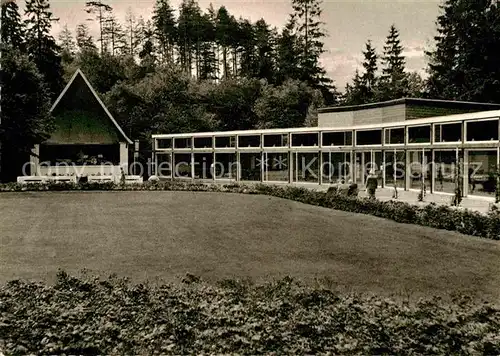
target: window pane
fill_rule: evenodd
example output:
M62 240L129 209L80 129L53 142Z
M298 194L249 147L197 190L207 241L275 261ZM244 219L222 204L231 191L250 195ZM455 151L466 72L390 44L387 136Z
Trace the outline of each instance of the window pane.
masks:
M395 181L398 188L405 188L405 170L406 164L404 151L385 151L385 182L387 187L393 187Z
M171 154L166 154L162 153L160 154L156 154L156 172L159 177L171 178L172 173L171 158Z
M395 128L393 129L387 129L386 132L386 143L389 144L404 144L404 135L405 131L404 128Z
M454 193L456 188L456 184L459 184L459 180L457 176L457 168L456 151L435 151L434 170L435 168L435 190L438 192Z
M304 146L310 146L308 147L318 146L318 133L305 133L303 134L292 134L292 145L297 147Z
M430 151L425 151L425 154L420 150L416 151L408 151L409 158L410 164L408 170L410 177L410 188L415 189L421 189L422 181L424 181L427 193L430 193L430 186L431 172L429 166L432 161L432 156Z
M497 168L497 151L474 151L469 152L468 165L469 195L477 195L495 197L496 185L495 172Z
M174 177L179 178L188 178L192 177L191 170L191 154L174 154Z
M289 166L288 153L282 152L284 153L265 153L265 168L264 181L289 181Z
M265 135L264 138L264 146L267 147L284 147L288 146L288 135L286 134L277 134L275 135Z
M353 144L353 135L352 131L348 131L350 132L346 132L346 145L348 146L352 146Z
M370 130L368 131L357 131L356 134L357 142L356 140L357 145L381 145L382 134L381 130Z
M216 148L234 148L235 146L235 136L223 136L221 137L215 137L215 144Z
M194 147L197 148L212 148L212 137L195 137L194 140Z
M323 140L322 145L325 146L348 146L352 145L352 132L325 132L327 133L323 133Z
M172 139L157 139L157 148L160 149L165 149L172 148Z
M318 153L302 153L298 152L293 154L294 159L292 163L294 167L293 172L293 182L312 182L319 183L319 165L320 165Z
M440 134L439 141L437 140L435 141L440 142L457 142L462 140L462 124L460 123L457 123L453 124L446 124L440 125Z
M467 128L467 141L485 141L498 140L498 135L499 123L498 119L493 120L474 122L466 122Z
M249 147L260 147L260 135L255 135L251 136L239 136L238 139L238 146L242 148Z
M241 180L248 181L261 181L261 159L262 161L261 153L240 153L240 168Z
M180 149L192 148L191 147L191 143L192 139L190 138L175 138L174 141L175 148Z
M195 177L193 178L200 179L212 179L213 161L213 153L194 153L194 167Z
M237 165L238 165L235 153L216 153L216 159L214 169L216 179L225 179L236 180L237 176Z
M323 152L323 182L333 184L331 183L336 183L342 179L346 182L351 178L351 173L350 152Z
M431 129L430 125L426 126L410 127L408 129L408 135L409 143L425 143L430 142L431 133Z

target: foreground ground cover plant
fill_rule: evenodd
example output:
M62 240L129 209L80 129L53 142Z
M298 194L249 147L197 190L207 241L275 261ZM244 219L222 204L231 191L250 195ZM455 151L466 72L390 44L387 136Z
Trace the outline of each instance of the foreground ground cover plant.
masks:
M114 277L103 279L85 275L74 277L60 271L54 285L15 281L0 287L0 350L7 354L193 354L225 354L229 353L250 354L309 354L313 353L354 354L500 354L500 308L487 304L476 304L465 297L455 298L451 301L432 299L413 302L396 301L386 298L341 294L319 287L308 287L288 278L261 285L232 280L225 280L210 286L192 275L184 279L183 283L164 285L130 284L127 280Z
M349 197L334 193L333 188L327 192L287 185L279 186L263 184L246 185L242 184L231 184L227 185L195 183L176 181L166 181L155 183L147 182L143 184L129 185L110 183L86 183L80 184L66 183L31 184L25 185L14 183L0 184L0 192L53 191L102 191L194 191L249 194L262 194L296 201L308 204L349 212L366 214L388 219L398 222L454 231L468 235L481 237L500 241L500 210L496 209L486 215L475 211L458 209L432 203L422 207L398 201L382 201L363 198Z

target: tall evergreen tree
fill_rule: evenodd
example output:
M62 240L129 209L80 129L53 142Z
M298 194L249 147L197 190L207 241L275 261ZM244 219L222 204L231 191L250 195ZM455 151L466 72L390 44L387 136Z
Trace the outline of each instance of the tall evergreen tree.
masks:
M51 34L52 22L58 21L52 14L48 0L26 0L25 14L27 18L25 21L26 25L27 50L31 59L36 65L40 73L44 76L45 80L48 84L52 97L57 96L62 88L63 80L63 70L61 62L60 48Z
M59 34L58 38L60 47L62 51L61 55L63 62L67 63L71 63L75 57L76 51L76 45L75 40L72 33L68 27L66 23L62 30Z
M295 20L292 16L283 29L277 40L276 51L276 83L279 84L283 83L287 80L295 79L298 80L301 76L299 67L300 63L298 46L297 44L298 40L295 31L296 25Z
M158 40L161 52L162 60L173 62L174 60L174 47L177 35L177 26L174 13L174 9L171 5L169 0L156 0L153 17L153 22L155 29L155 34Z
M123 28L114 15L109 15L105 22L104 30L104 35L108 40L109 46L109 50L112 55L116 55L119 51L123 52L127 51L125 49L127 46L126 35Z
M198 60L201 38L201 19L202 17L200 8L198 4L195 0L184 0L181 4L178 22L178 42L180 63L184 71L190 75L192 75L193 65L198 69L196 58Z
M11 46L19 49L24 50L25 40L25 28L20 15L19 11L19 7L15 1L10 2L2 3L1 10L1 21L2 25L0 30L1 34L2 44Z
M262 18L255 23L254 27L256 54L255 58L256 64L256 70L255 77L260 78L267 79L268 82L272 82L274 79L275 66L274 59L274 50L275 36L267 23Z
M140 45L142 41L143 35L144 19L143 21L142 17L138 18L136 16L130 7L127 10L125 20L125 30L124 28L126 47L126 51L132 60L138 55Z
M457 36L453 19L454 17L456 0L446 0L440 7L442 12L437 18L438 33L434 38L437 47L432 51L428 51L427 54L429 61L428 95L433 98L452 99L458 97L458 93L456 85L456 69L458 53L457 40Z
M446 0L442 6L442 12L437 21L438 29L438 34L435 38L436 44L435 49L427 53L429 57L429 68L428 95L437 98L494 102L500 102L500 69L498 65L500 54L498 50L500 46L500 13L498 1L492 0L466 1L462 0Z
M212 3L211 2L206 12L206 16L210 23L210 26L213 32L211 35L207 37L207 41L209 41L211 51L213 51L213 60L214 72L213 76L216 81L220 78L220 71L219 50L219 46L217 40L217 12Z
M142 40L143 38L141 50L139 53L140 63L142 68L144 69L145 73L149 73L154 71L157 62L156 51L154 41L155 38L154 33L154 27L151 21L149 20L143 24L142 31L143 35Z
M200 60L200 68L199 79L206 80L213 80L217 79L217 73L215 39L215 24L212 19L210 14L203 14L201 26L203 34L203 41L201 44L199 62Z
M240 18L239 20L240 36L240 42L241 46L240 51L240 65L239 76L249 78L254 76L256 71L255 69L256 55L255 50L256 44L256 40L253 26L249 20Z
M89 32L91 32L90 31L87 25L83 23L78 25L76 31L76 42L77 46L80 51L91 50L97 50L97 48L92 37Z
M367 102L373 101L375 94L375 90L377 83L377 70L378 66L377 63L378 57L375 49L372 45L371 41L369 39L365 46L366 46L365 51L363 51L364 60L363 64L364 72L362 76L363 83L366 88Z
M379 92L378 100L389 100L404 97L408 95L408 84L407 75L405 71L405 59L403 55L403 50L404 50L399 37L399 32L394 25L391 25L384 47L384 52L382 58L382 75L380 79Z
M322 12L321 6L322 0L292 0L293 14L297 27L298 43L300 50L300 62L302 73L302 80L306 81L311 85L318 86L324 82L325 71L321 66L319 62L320 56L325 52L324 47L323 39L326 35L322 27L324 23L320 20Z
M105 25L108 18L112 11L112 7L103 2L103 0L98 0L94 1L86 1L86 12L94 15L99 25L99 38L100 50L101 54L105 52L106 47L105 30Z
M301 74L300 79L305 81L315 89L320 89L323 94L326 104L331 105L336 101L337 93L332 81L326 75L326 71L320 63L320 57L325 52L323 40L326 36L321 19L322 9L322 0L292 0L293 16L297 25L297 37L300 50L300 66Z
M367 87L364 80L362 75L360 74L358 68L355 72L354 77L352 81L352 84L348 83L345 90L343 101L343 105L359 105L367 103Z
M233 41L231 37L231 29L233 25L231 17L226 8L223 6L218 9L217 13L216 22L216 41L222 53L222 60L223 78L228 78L230 75L229 60L229 56L230 47Z

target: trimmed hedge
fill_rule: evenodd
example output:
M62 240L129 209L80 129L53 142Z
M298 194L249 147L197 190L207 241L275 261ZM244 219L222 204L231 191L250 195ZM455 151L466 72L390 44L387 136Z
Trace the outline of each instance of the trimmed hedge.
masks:
M192 354L256 354L429 355L433 354L448 355L500 355L500 308L494 305L475 303L468 297L455 297L450 302L435 298L410 302L378 297L336 293L319 285L315 287L306 286L288 278L261 285L234 280L225 280L211 286L190 275L181 283L166 285L130 284L127 280L114 277L103 279L85 275L79 278L60 272L54 286L41 283L14 281L0 287L0 351L14 355L37 354L109 354L113 355Z
M240 185L236 184L224 185L169 181L170 182L149 183L130 185L123 185L111 183L58 183L21 185L16 183L0 184L0 192L39 191L97 190L125 191L157 191L189 191L224 192L250 194L262 194L296 201L308 204L349 212L367 214L392 220L401 223L415 224L425 226L459 232L464 234L496 240L500 240L500 214L498 210L485 214L469 210L461 210L442 205L437 205L432 203L422 207L398 201L386 201L372 200L365 198L349 197L333 193L313 190L305 188L286 185L281 186L261 184L249 185Z

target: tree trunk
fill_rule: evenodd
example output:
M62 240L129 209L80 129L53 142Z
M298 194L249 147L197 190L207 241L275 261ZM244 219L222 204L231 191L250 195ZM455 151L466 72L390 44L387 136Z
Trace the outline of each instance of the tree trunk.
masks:
M228 70L227 61L227 49L224 45L222 49L223 59L224 77L226 80L228 76L227 74Z

